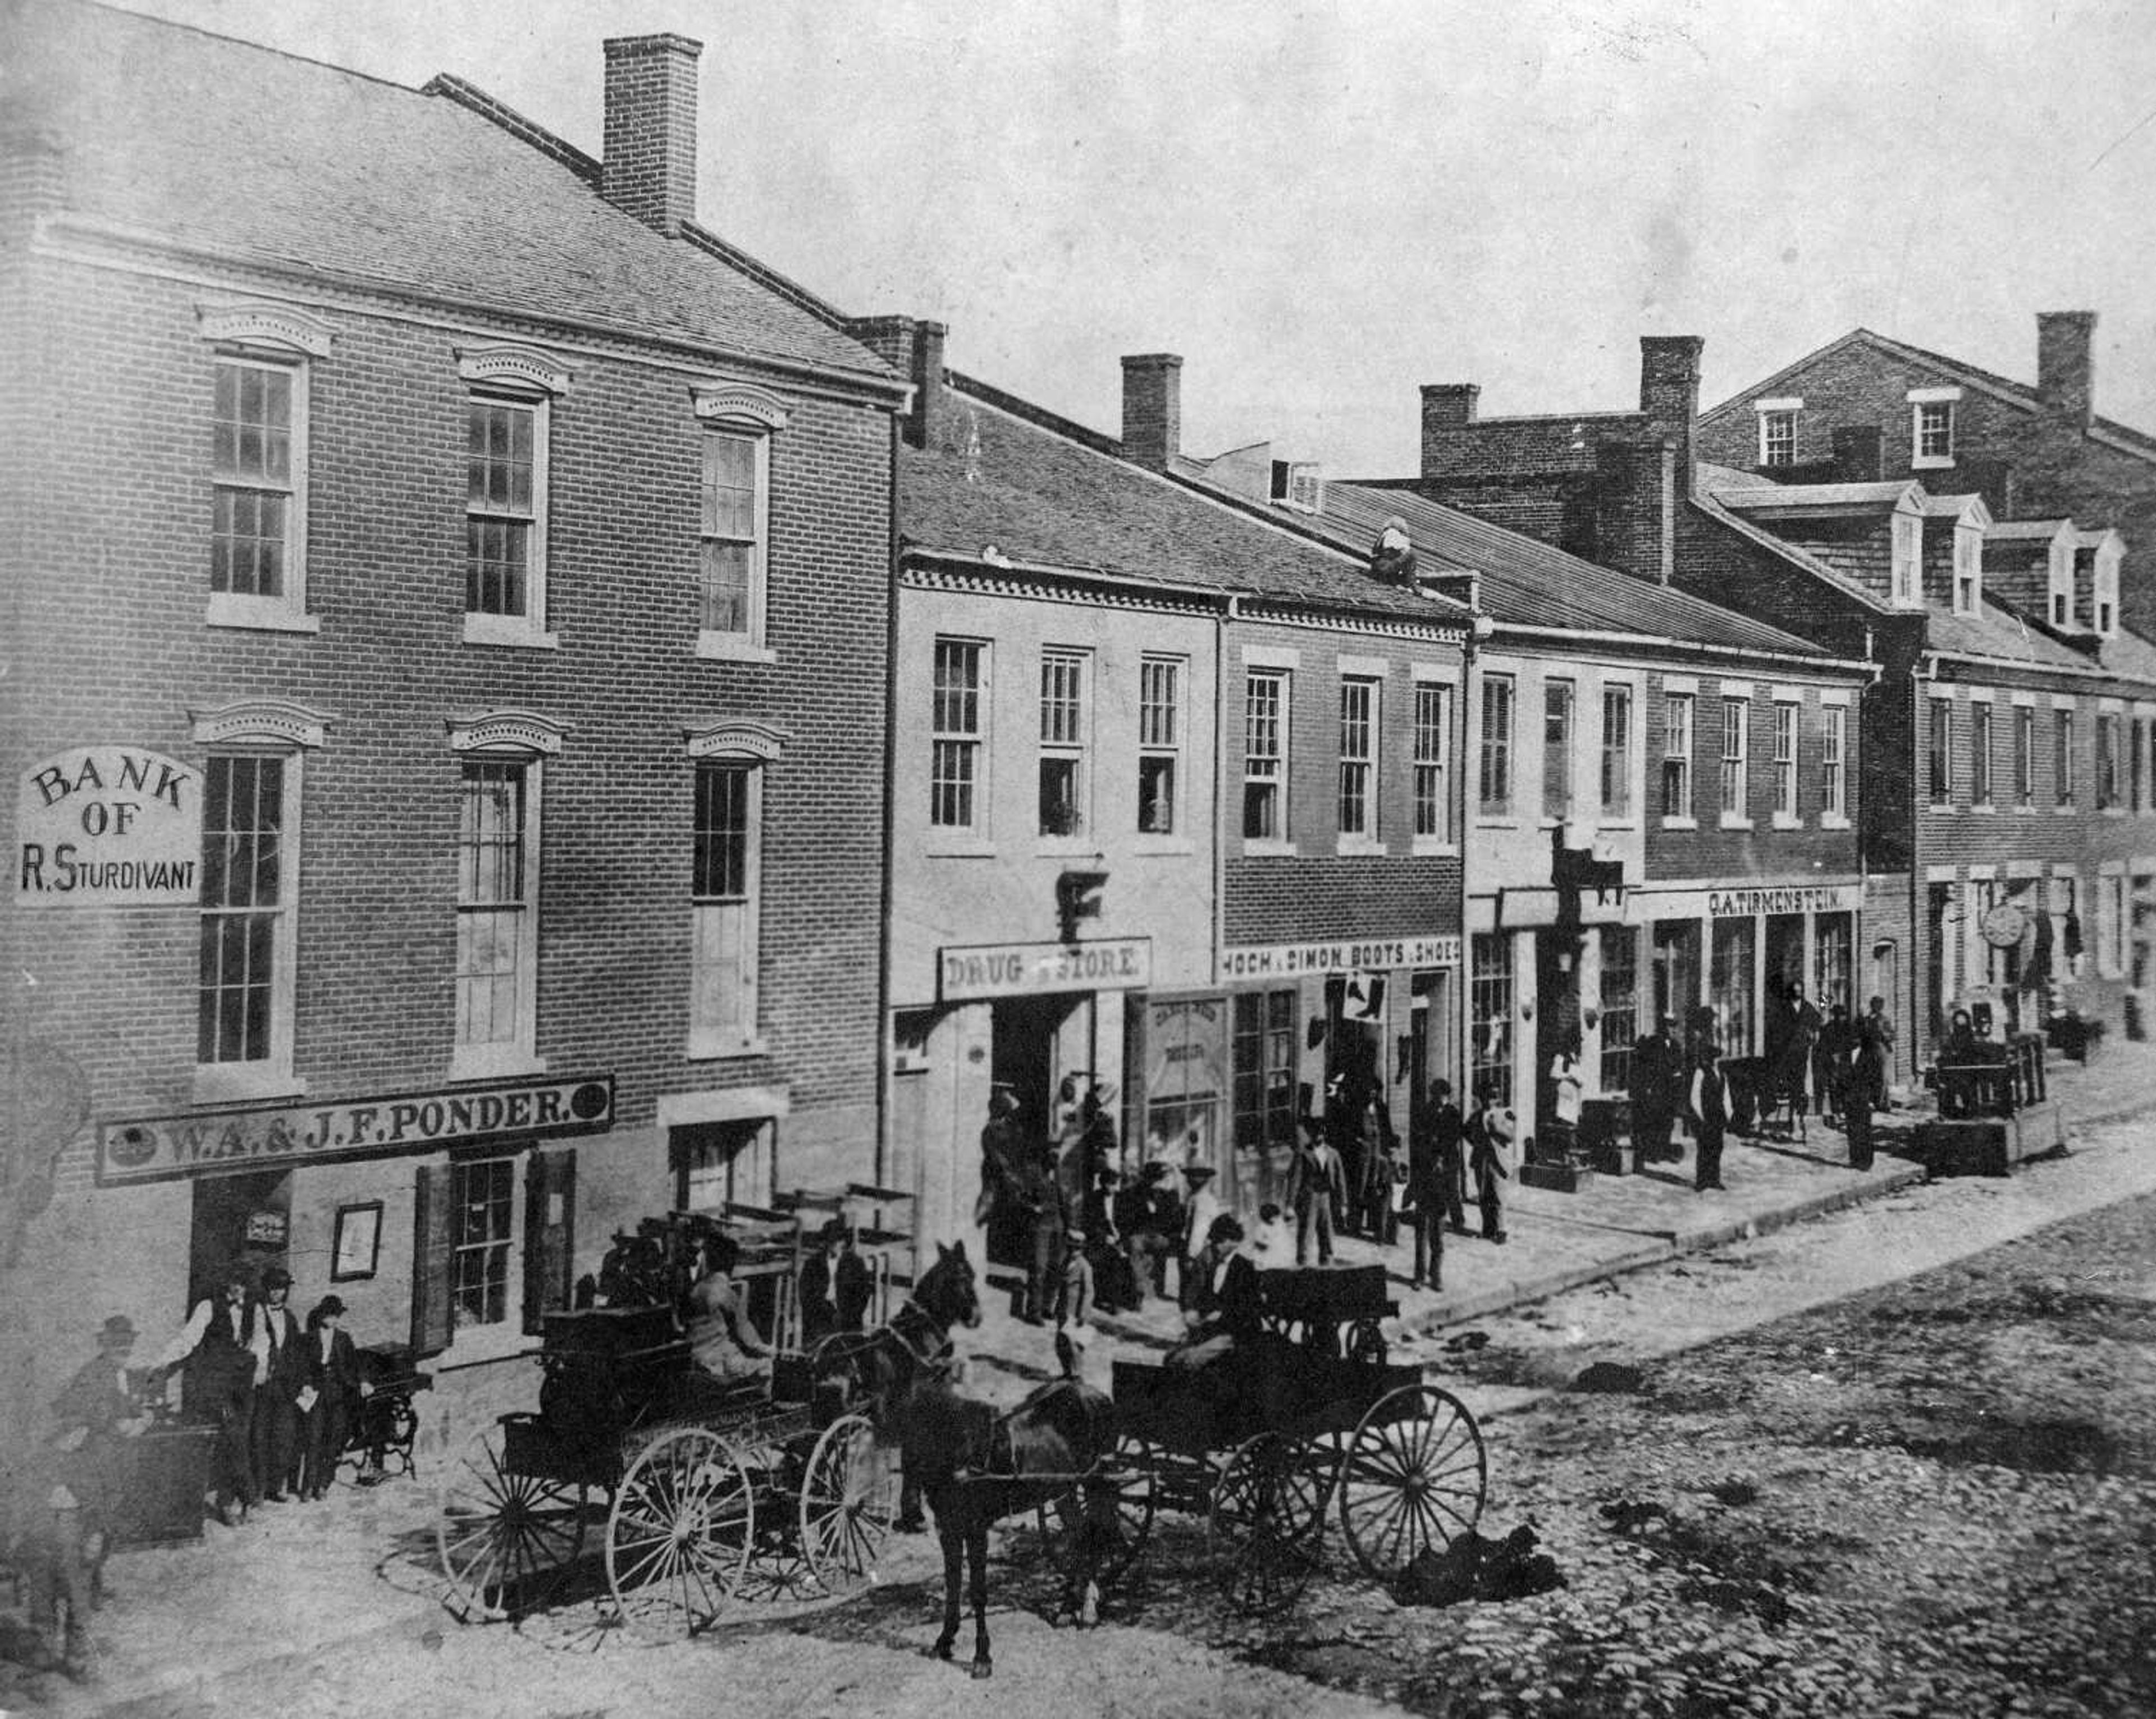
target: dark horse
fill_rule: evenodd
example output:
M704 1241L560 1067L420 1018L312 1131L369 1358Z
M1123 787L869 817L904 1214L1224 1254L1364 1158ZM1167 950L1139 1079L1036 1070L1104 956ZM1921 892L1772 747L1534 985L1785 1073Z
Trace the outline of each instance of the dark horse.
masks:
M947 1374L954 1354L950 1332L957 1326L978 1327L983 1320L975 1275L962 1242L950 1248L938 1243L938 1257L921 1275L906 1301L888 1322L866 1333L838 1333L819 1343L811 1353L811 1375L822 1423L849 1411L865 1414L884 1443L896 1443L894 1417L896 1406L920 1379ZM921 1490L910 1471L902 1479L898 1527L903 1532L921 1531Z
M995 1521L1019 1511L1052 1502L1063 1518L1070 1547L1057 1620L1067 1611L1082 1628L1097 1623L1098 1571L1114 1546L1116 1502L1112 1487L1095 1479L1116 1443L1111 1398L1070 1376L1039 1388L1009 1412L959 1394L942 1375L921 1374L896 1403L894 1417L907 1480L919 1485L933 1514L945 1567L944 1624L933 1649L937 1657L950 1660L959 1626L961 1558L970 1562L970 1601L977 1632L972 1675L987 1678L993 1670L985 1616L987 1532Z

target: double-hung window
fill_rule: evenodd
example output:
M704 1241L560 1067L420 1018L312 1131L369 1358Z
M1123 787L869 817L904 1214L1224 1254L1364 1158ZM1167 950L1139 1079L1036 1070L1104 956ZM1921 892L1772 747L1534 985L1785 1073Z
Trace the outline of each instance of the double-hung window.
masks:
M699 762L695 768L692 834L690 1056L716 1056L748 1052L757 1044L762 770L747 760L720 759Z
M1720 781L1720 809L1724 821L1740 821L1746 817L1748 805L1748 733L1749 700L1743 697L1723 696L1722 702L1722 723Z
M1763 411L1759 415L1760 437L1760 463L1765 466L1786 466L1795 463L1796 414L1794 410Z
M1632 688L1621 685L1605 685L1602 696L1602 731L1599 770L1599 799L1602 816L1606 819L1622 819L1630 815L1632 700Z
M1926 399L1914 402L1912 415L1913 464L1922 466L1950 465L1953 456L1953 402L1944 399Z
M458 1326L495 1326L507 1321L516 1161L512 1157L457 1161L451 1164L451 1260L450 1285Z
M1337 807L1339 834L1344 839L1373 840L1378 834L1376 788L1380 689L1378 680L1348 676L1341 682Z
M930 824L937 829L979 832L985 829L982 764L986 736L986 690L987 645L978 641L941 637L935 641L932 673L930 791Z
M1930 700L1927 775L1928 800L1934 806L1950 805L1953 797L1953 703L1949 698L1935 698Z
M329 357L330 326L308 314L275 305L258 302L203 308L200 313L201 334L215 345L211 391L209 597L206 619L213 625L313 632L320 624L306 613L308 453L311 361Z
M1988 700L1972 701L1970 711L1971 803L1975 806L1989 808L1994 801L1992 756L1994 706Z
M2099 713L2096 723L2095 794L2098 809L2112 809L2121 805L2120 737L2121 717L2114 712Z
M1577 690L1573 680L1552 678L1544 683L1544 739L1543 764L1543 815L1562 823L1572 814L1573 735Z
M204 772L197 1063L201 1068L269 1072L290 1066L290 1024L279 993L290 994L293 943L291 853L287 844L289 761L276 754L239 753L210 757Z
M1697 696L1690 692L1670 692L1666 695L1662 768L1662 816L1671 818L1691 818L1693 815L1692 766Z
M1844 705L1821 705L1821 815L1823 820L1845 820L1847 816L1847 708Z
M534 867L536 764L526 759L472 757L461 765L458 835L457 946L454 990L457 1054L463 1061L530 1056L531 1047L527 1030L536 988L536 899Z
M1041 657L1038 778L1039 834L1052 838L1081 835L1086 829L1090 785L1087 779L1088 727L1087 695L1090 661L1085 652L1050 647Z
M2069 809L2076 804L2077 790L2076 762L2076 741L2075 711L2070 708L2058 707L2054 710L2055 795L2056 807Z
M1801 706L1794 701L1778 700L1774 706L1774 815L1782 824L1794 823L1799 818L1798 740Z
M2019 808L2032 808L2035 803L2034 761L2035 714L2032 706L2018 704L2014 710L2013 783L2014 803Z
M1284 800L1290 695L1289 670L1255 667L1246 671L1245 689L1243 836L1250 840L1281 840L1287 835Z
M1413 772L1414 834L1418 839L1443 841L1452 840L1448 766L1450 756L1452 694L1450 687L1426 680L1415 684Z
M765 661L774 659L766 645L773 449L789 417L781 399L760 387L738 383L698 383L690 391L701 434L696 579L696 654L701 657Z
M1182 698L1183 663L1181 659L1147 655L1140 662L1137 828L1143 834L1172 834L1177 830L1183 727Z
M1920 516L1907 511L1893 514L1890 528L1890 580L1892 603L1899 608L1921 608L1923 599L1921 562L1922 521Z
M1980 604L1983 533L1980 529L1959 526L1954 530L1953 554L1953 606L1956 613L1970 616L1978 613Z
M1510 675L1485 675L1481 685L1481 717L1478 780L1478 807L1483 816L1508 816L1512 808L1512 761L1515 682Z
M553 398L568 387L568 374L557 360L530 348L490 346L459 351L459 373L470 388L465 401L466 490L465 639L473 644L550 646L557 642L548 630L548 538L550 435Z

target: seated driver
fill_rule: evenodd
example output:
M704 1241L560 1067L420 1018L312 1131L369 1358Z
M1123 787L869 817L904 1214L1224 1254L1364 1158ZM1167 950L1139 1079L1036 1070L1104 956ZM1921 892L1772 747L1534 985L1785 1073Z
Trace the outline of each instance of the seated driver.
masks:
M1188 1332L1184 1342L1163 1357L1166 1366L1183 1370L1200 1369L1255 1340L1261 1332L1260 1285L1255 1265L1242 1248L1245 1231L1234 1214L1223 1213L1213 1219L1199 1251L1193 1256L1183 1287L1183 1311Z

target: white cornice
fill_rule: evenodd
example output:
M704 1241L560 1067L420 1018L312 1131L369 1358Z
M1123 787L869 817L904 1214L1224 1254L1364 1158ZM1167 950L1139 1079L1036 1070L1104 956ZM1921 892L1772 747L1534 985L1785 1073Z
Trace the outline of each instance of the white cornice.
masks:
M451 716L445 720L451 748L459 752L484 752L532 753L552 756L560 752L568 727L543 715L526 710L506 709Z
M220 706L188 709L195 741L210 745L248 742L294 745L318 748L325 744L326 727L336 720L334 716L284 699L257 698L238 700Z

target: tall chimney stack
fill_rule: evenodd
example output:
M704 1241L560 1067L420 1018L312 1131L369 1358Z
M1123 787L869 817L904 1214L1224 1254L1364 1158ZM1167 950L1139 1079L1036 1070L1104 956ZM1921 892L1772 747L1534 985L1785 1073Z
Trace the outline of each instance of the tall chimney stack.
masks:
M846 325L847 333L874 352L914 387L912 410L904 425L905 439L913 446L932 449L938 445L947 408L944 357L947 325L896 314L852 319Z
M1178 354L1154 353L1123 356L1122 444L1126 455L1137 463L1162 470L1181 452L1180 372L1183 360Z
M2090 310L2038 313L2038 394L2045 413L2077 430L2087 431L2092 418L2092 333L2097 314Z
M1676 440L1675 476L1677 495L1688 499L1694 492L1693 436L1698 410L1701 357L1704 338L1694 336L1642 336L1640 408L1656 428Z
M605 43L604 134L601 191L608 201L667 237L678 236L683 224L696 218L697 63L703 44L684 36L669 33L608 39Z

